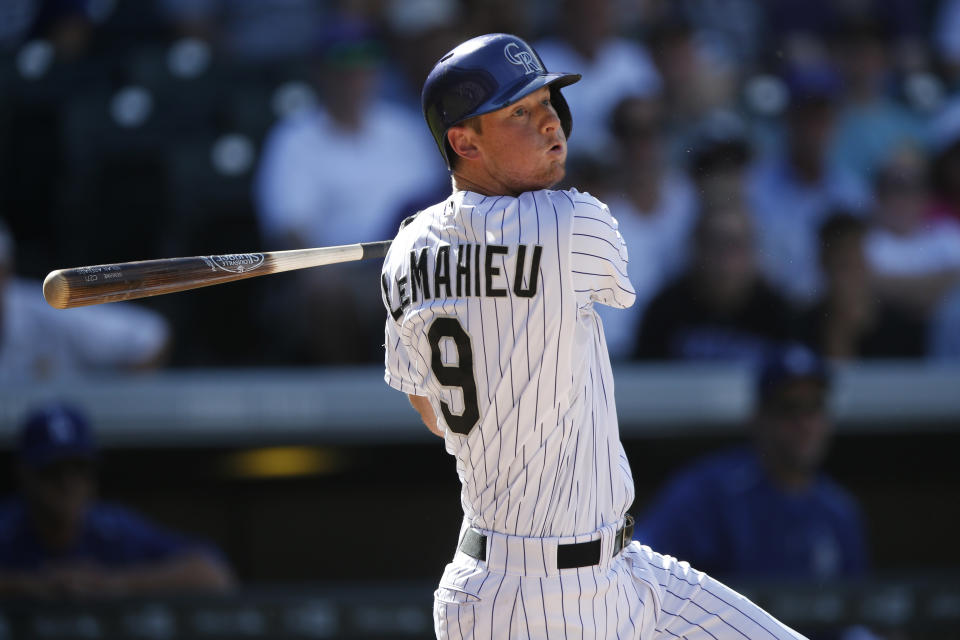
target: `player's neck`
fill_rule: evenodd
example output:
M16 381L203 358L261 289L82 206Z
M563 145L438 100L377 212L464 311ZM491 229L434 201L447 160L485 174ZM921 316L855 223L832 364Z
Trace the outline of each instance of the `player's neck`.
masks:
M516 197L520 193L514 191L494 180L486 176L470 175L466 172L458 170L453 173L452 178L453 189L459 191L469 191L481 194L487 196L509 196Z

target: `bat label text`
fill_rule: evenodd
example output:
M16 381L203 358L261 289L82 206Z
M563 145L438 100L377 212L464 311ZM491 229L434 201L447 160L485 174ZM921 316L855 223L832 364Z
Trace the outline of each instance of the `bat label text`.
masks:
M210 261L218 268L224 271L235 273L245 273L256 269L262 265L264 261L264 255L259 253L249 253L247 254L230 254L211 256Z

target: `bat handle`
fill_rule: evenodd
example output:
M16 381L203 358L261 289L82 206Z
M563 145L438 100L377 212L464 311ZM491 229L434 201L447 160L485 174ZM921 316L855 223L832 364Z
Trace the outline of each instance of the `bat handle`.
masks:
M361 260L382 258L385 257L392 241L381 241L365 243L360 243L363 252Z

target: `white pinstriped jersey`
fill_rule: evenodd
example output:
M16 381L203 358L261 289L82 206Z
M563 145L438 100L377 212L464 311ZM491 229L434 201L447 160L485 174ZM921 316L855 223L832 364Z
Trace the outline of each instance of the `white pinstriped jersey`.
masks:
M434 625L439 640L550 639L557 638L663 640L803 639L737 593L673 558L663 556L634 541L614 556L614 537L633 498L632 476L619 439L610 366L603 330L593 304L628 307L636 297L627 277L627 252L607 207L586 193L543 190L512 197L488 197L464 191L420 213L394 239L382 272L383 299L389 313L385 329L386 381L400 391L429 398L461 478L465 525L484 531L487 542L482 560L459 547L434 593ZM560 568L559 547L599 539L599 561L595 565Z
M626 309L636 297L627 275L627 251L608 208L588 193L542 190L514 197L455 192L450 198L419 213L394 239L382 271L383 299L388 311L385 333L385 381L402 392L428 397L445 433L446 450L456 458L465 516L477 528L519 536L550 537L578 535L621 521L634 496L631 472L619 438L612 375L602 325L592 306L597 303Z

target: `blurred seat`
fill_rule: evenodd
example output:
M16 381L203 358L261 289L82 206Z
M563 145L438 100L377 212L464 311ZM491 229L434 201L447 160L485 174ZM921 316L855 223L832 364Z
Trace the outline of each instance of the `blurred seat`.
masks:
M59 220L59 187L62 175L70 167L63 153L63 132L60 125L61 113L70 98L86 88L102 85L110 75L110 61L79 60L71 62L57 61L49 46L41 42L33 42L13 55L0 59L0 183L0 214L8 223L18 239L18 269L22 274L36 277L45 274L54 258L61 256L61 235L57 233Z
M228 102L227 90L234 78L225 77L225 73L213 59L209 47L201 41L192 39L182 39L177 41L158 43L144 46L130 53L125 68L126 82L149 88L155 95L165 118L174 123L181 132L193 131L201 132L215 125Z
M166 112L164 102L146 87L132 85L112 86L89 91L64 107L62 126L66 167L62 187L63 199L58 229L83 247L69 247L63 258L82 264L94 262L113 262L161 257L159 240L167 213L168 187L163 151L173 144L180 131L177 121Z
M181 143L169 149L166 158L171 198L165 249L166 255L205 255L264 251L250 196L250 182L257 151L254 139L236 132L220 135L210 133ZM268 284L259 278L247 281L172 296L157 301L173 324L176 338L171 364L185 366L220 366L265 364L270 357L263 347L262 301Z

